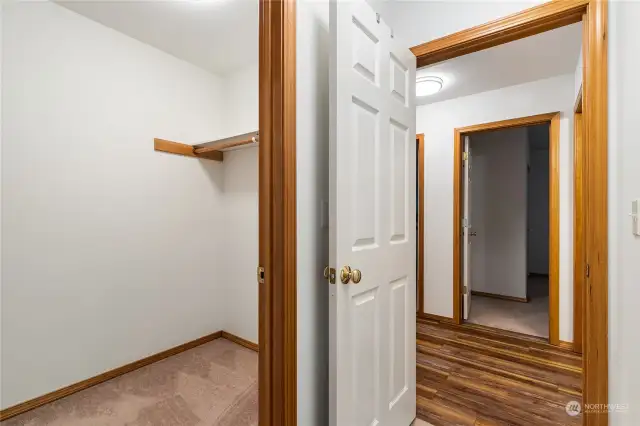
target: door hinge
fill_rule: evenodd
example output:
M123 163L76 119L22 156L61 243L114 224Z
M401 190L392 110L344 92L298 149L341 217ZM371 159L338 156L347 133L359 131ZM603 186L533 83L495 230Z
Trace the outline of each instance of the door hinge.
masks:
M258 266L257 269L257 280L259 284L263 284L265 281L265 271L264 267Z
M588 264L586 264L586 277L589 278L590 276L590 265Z
M463 294L466 295L468 294L468 288L467 286L463 286Z
M463 160L466 161L468 160L468 152L464 152L463 155Z
M328 280L331 284L335 284L336 274L335 268L331 268L327 265L324 269L324 278Z

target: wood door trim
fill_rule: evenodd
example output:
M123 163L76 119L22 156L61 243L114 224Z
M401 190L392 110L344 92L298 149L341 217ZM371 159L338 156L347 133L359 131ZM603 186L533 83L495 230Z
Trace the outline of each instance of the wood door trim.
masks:
M607 189L608 181L608 80L607 68L608 64L607 49L608 0L591 0L588 7L586 20L588 29L585 33L587 41L583 42L588 60L584 69L586 73L583 87L585 136L586 216L585 235L586 261L589 266L590 273L585 282L585 293L583 359L584 372L583 379L583 404L608 404L608 193ZM585 415L585 426L608 425L608 414L607 409Z
M415 46L411 49L417 58L417 66L422 67L453 58L486 49L581 21L584 12L589 0L554 0L490 22L457 32L453 34Z
M259 126L260 138L259 161L259 263L265 269L264 282L259 285L259 426L295 426L297 422L297 327L296 284L297 278L296 231L296 0L282 1L260 0L259 35Z
M417 178L418 198L417 252L418 254L417 287L417 294L418 298L417 305L419 314L424 314L424 229L425 225L424 218L424 210L425 206L424 201L425 197L424 178L424 134L416 134L418 162Z
M221 337L226 339L239 345L256 352L259 352L259 345L253 342L248 340L229 332L223 330L221 333Z
M549 343L557 345L559 341L559 162L559 128L560 112L543 114L480 124L454 129L454 174L453 239L453 321L458 324L462 323L462 286L461 269L462 265L461 252L462 187L463 137L472 133L549 123L549 159L550 163L549 174L549 266Z
M608 194L607 190L608 176L607 136L608 120L608 75L607 28L608 0L555 0L492 22L414 47L412 51L418 56L418 66L423 66L520 39L579 21L585 15L583 22L587 27L583 35L583 112L585 160L585 229L589 230L585 235L585 257L590 269L590 275L585 281L583 323L583 404L608 404L608 237L607 220ZM587 413L583 415L584 424L590 426L604 426L608 424L608 414L604 413Z
M558 346L560 341L559 332L560 325L559 322L559 301L560 297L559 288L560 256L560 185L559 181L560 167L560 113L556 113L551 119L549 129L549 343Z
M583 121L583 116L581 112L574 112L574 216L573 228L574 234L573 248L574 258L574 267L573 276L574 280L573 289L573 310L574 314L573 327L573 350L578 353L582 353L583 333L583 304L584 275L586 267L585 258L585 249L584 245L585 237L584 231L585 223L585 213L584 209L585 203L584 154Z

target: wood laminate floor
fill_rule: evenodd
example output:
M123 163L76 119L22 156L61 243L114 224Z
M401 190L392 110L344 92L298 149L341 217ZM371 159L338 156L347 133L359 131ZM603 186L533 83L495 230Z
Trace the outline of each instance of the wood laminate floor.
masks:
M419 318L417 324L417 405L418 417L436 426L455 425L512 425L533 426L556 425L581 425L582 415L569 416L566 411L566 404L571 401L581 402L582 362L580 355L552 346L540 339L511 332L493 329L473 324L457 325Z

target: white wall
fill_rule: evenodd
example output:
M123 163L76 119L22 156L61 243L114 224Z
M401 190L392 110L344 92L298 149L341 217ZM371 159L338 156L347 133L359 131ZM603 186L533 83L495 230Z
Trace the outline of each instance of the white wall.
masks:
M256 278L256 268L258 264L259 231L258 196L258 146L238 150L225 152L223 165L224 171L224 219L220 231L223 237L219 251L221 255L224 292L224 315L222 329L256 343L258 342L258 284ZM257 64L232 74L224 80L224 127L226 137L258 130L259 91L258 69Z
M608 137L609 149L608 187L609 201L609 301L609 402L629 405L627 412L613 412L610 416L612 426L632 426L640 424L640 392L638 385L640 378L640 342L638 338L637 325L640 321L640 310L637 305L640 295L640 237L632 235L631 208L631 200L640 198L640 168L638 164L640 153L636 124L640 111L638 96L640 92L640 82L637 77L640 66L640 58L637 54L640 50L640 2L610 2L608 39L609 45L609 133Z
M24 3L3 6L2 119L2 372L3 408L37 396L221 329L218 251L221 215L222 165L209 161L202 161L154 152L151 144L154 136L188 142L221 137L221 83L217 78L193 66L86 19L50 2Z
M453 241L451 234L453 227L453 133L455 128L476 124L557 111L561 112L560 131L560 339L572 342L573 301L572 297L573 287L572 244L573 178L572 119L574 78L573 74L556 77L423 106L417 108L417 132L425 135L425 312L450 317L453 313Z
M471 188L471 226L478 236L471 237L471 290L520 298L527 298L527 163L528 151L527 128L515 128L471 135L470 142L472 151Z
M326 426L328 422L328 312L329 284L323 278L323 267L328 264L328 229L321 226L322 200L328 201L329 191L328 165L329 114L329 1L300 0L296 5L297 21L296 93L297 183L297 219L298 223L297 242L297 313L298 329L297 338L298 352L297 357L298 389L298 424L306 426Z
M2 310L2 274L2 225L1 227L2 219L2 139L2 129L3 125L2 104L2 99L1 92L2 94L3 68L2 64L3 52L3 9L4 7L2 2L0 2L0 407L3 407L3 387L1 383L1 379L3 375L3 368L1 360L2 358L2 347L3 349L1 334L1 318L3 317Z
M399 38L414 46L446 35L500 18L544 2L546 0L510 0L504 1L496 0L368 0L381 14L383 18L397 34Z
M575 79L574 88L574 97L576 100L582 86L583 81L583 51L581 46L576 67L574 81Z
M255 64L239 70L224 79L224 125L225 133L229 136L246 133L258 130L259 120L259 79L258 58L255 58L256 62Z

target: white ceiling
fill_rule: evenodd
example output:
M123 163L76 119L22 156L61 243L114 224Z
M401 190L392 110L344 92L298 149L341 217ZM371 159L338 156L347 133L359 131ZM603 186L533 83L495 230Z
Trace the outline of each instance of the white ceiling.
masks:
M258 0L183 0L161 1L146 0L134 1L102 0L61 0L56 3L111 28L218 75L225 75L244 67L258 62L258 40L259 6Z
M496 89L575 72L581 47L582 24L578 23L534 36L432 65L418 70L417 76L430 75L438 76L444 80L443 90L434 95L418 98L417 104L422 105Z

